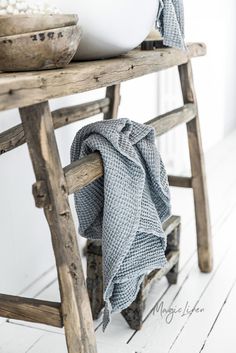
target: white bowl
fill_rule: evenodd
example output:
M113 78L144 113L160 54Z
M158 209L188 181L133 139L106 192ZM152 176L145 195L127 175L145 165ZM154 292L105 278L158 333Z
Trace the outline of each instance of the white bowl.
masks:
M159 0L68 0L64 3L64 7L68 10L79 14L79 23L82 29L82 38L77 52L73 60L83 60L113 57L124 53L136 47L146 38L154 24L159 4Z

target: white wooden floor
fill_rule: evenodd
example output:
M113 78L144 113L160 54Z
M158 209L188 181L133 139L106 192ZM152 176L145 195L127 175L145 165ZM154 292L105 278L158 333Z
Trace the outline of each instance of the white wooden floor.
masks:
M236 312L236 232L235 227L236 206L236 131L206 155L208 184L213 231L214 259L214 270L209 274L203 274L198 270L196 251L196 240L193 213L192 190L172 189L173 212L182 216L181 252L180 270L178 284L169 286L165 278L154 284L148 299L145 312L145 318L142 330L138 332L131 330L119 313L113 316L112 322L104 334L101 329L100 321L94 323L96 331L99 353L142 353L180 353L184 352L199 353L213 353L218 352L222 349L228 353L236 353L236 336L235 332ZM63 329L11 320L0 319L0 353L67 353ZM55 268L51 268L20 294L25 296L51 300L59 300L59 296ZM158 312L161 305L163 309L175 310L173 316Z

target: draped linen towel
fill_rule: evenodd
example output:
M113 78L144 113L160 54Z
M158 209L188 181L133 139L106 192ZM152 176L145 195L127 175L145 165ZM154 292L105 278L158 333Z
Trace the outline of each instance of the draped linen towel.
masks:
M156 24L163 38L164 45L171 47L175 47L181 49L186 49L184 38L184 13L183 0L160 0L159 10L157 16Z
M116 120L107 120L96 122L88 125L79 130L75 137L71 147L71 162L75 161L95 151L99 151L103 161L104 175L83 188L74 195L79 224L79 234L90 239L101 239L103 256L103 278L105 307L103 317L103 331L110 320L110 313L117 311L121 311L130 305L136 297L144 276L153 270L165 266L166 262L165 254L166 244L166 238L161 224L170 216L170 196L167 175L161 158L155 144L155 135L154 128L130 120L126 118Z

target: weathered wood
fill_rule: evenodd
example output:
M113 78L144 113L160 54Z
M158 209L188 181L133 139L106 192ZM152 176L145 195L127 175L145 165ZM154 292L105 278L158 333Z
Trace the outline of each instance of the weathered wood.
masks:
M121 100L120 91L120 84L116 84L118 85L115 85L107 87L106 92L106 98L108 98L110 102L109 109L104 115L104 120L115 119L116 119L118 115L118 111Z
M161 279L163 276L168 274L168 273L178 261L179 259L179 251L170 251L166 256L166 258L168 262L165 267L162 268L157 270L152 271L146 278L144 282L145 289L146 289L148 293L148 289L149 290L151 285L151 281Z
M93 319L97 320L101 311L104 306L103 295L103 279L102 256L102 252L101 241L97 240L96 241L88 240L87 243L87 250L86 254L87 258L87 286L93 318Z
M55 70L38 72L4 74L0 74L0 111L15 108L22 107L36 103L42 102L49 99L86 91L118 84L124 81L150 73L159 71L185 63L192 57L205 55L206 51L205 45L201 43L193 43L188 45L188 49L186 52L172 48L158 49L154 51L142 51L138 49L116 58L105 60L100 60L88 62L71 63L67 68Z
M167 257L169 255L167 254L174 252L179 251L180 236L180 232L181 224L179 224L170 234L168 237L167 247L166 252ZM179 267L179 258L178 260L170 270L170 271L167 272L166 276L169 283L170 284L175 284L177 283Z
M9 71L13 72L18 71L41 70L66 67L72 59L78 47L82 33L80 26L75 25L64 27L38 31L10 36L0 37L0 71ZM23 52L24 54L22 59Z
M102 164L102 160L99 154L97 153L95 154L91 154L89 157L87 156L71 164L64 168L67 184L69 194L73 193L103 175ZM157 136L162 134L182 122L190 121L195 115L195 108L194 104L190 104L175 110L171 112L160 116L145 123L155 128L156 134Z
M38 181L45 181L47 187L49 198L49 204L43 208L50 228L54 253L56 261L61 299L61 307L66 336L67 344L69 353L96 353L96 346L91 311L82 268L77 241L77 236L72 217L67 194L66 183L58 151L54 132L52 119L47 101L36 105L20 109L20 113L31 158L37 182Z
M171 216L164 222L162 226L166 236L170 236L168 235L171 234L174 229L179 225L181 220L180 216L173 215Z
M199 266L202 272L210 272L213 266L212 243L210 219L207 188L206 182L205 167L202 145L198 112L197 110L196 118L187 123L187 129L190 157L192 176L192 185L194 197L197 238L198 260ZM183 65L179 66L179 73L183 96L184 104L193 103L197 107L197 103L193 80L191 61Z
M34 299L15 296L0 294L0 316L5 317L9 319L13 319L40 323L57 327L63 327L63 323L61 311L61 304L59 303L53 302Z
M50 204L50 200L49 198L47 184L45 180L38 180L40 181L36 181L36 182L32 187L32 191L35 201L35 203L36 207L41 208L48 207Z
M93 116L107 112L109 108L110 102L109 98L104 98L102 99L96 100L91 102L85 103L79 105L62 108L59 109L52 112L53 122L54 128L56 129L69 124L82 120L86 119Z
M25 143L25 137L23 128L22 124L20 124L0 133L0 155L1 155Z
M63 108L58 109L52 112L53 124L55 129L62 127L67 125L90 117L101 113L105 113L108 111L110 102L108 98L104 98L99 100L74 106ZM16 126L5 131L0 134L0 155L5 153L25 143L25 139L24 132L22 124Z
M170 112L168 112L148 121L145 124L149 125L155 128L156 134L158 136L160 136L165 133L179 125L191 121L196 115L196 108L194 104L185 104L184 106L174 110Z
M76 25L78 21L78 15L68 14L35 14L33 15L21 14L16 16L8 15L1 15L0 28L0 37L32 32L36 31L40 31L74 25Z
M79 190L93 181L97 179L103 175L103 164L102 159L99 153L95 152L90 154L89 155L74 162L64 168L64 171L66 179L67 187L69 194Z
M178 176L168 175L168 181L170 186L177 187L192 188L192 177L186 177Z
M136 330L136 331L141 330L142 326L143 318L143 313L145 309L145 301L144 297L143 282L139 291L136 298L131 304L128 308L124 309L121 313L124 318L129 325L131 329Z

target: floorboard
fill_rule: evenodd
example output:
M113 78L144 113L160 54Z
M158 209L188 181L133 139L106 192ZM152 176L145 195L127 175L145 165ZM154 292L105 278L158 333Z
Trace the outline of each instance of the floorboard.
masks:
M199 353L208 353L217 352L219 349L219 347L223 347L224 351L228 353L235 353L236 341L236 337L234 328L236 320L236 281L234 281L225 299L212 324Z
M190 269L185 268L180 275L180 279L177 285L171 287L161 301L167 310L175 310L182 309L182 314L186 305L190 308L193 308L214 277L218 271L230 248L232 251L232 246L236 244L234 235L231 231L231 242L223 242L223 236L225 231L232 229L233 220L236 215L236 207L235 212L231 214L234 217L229 217L227 226L223 227L220 234L215 238L214 255L215 264L213 273L207 274L203 274L199 272L196 260L189 262ZM155 353L164 353L168 352L173 343L173 341L181 332L189 316L175 313L171 322L171 315L164 314L161 318L160 307L160 299L154 307L153 315L150 315L149 319L144 325L142 331L139 332L133 337L132 342L145 348L146 352L152 352L156 345ZM203 317L202 313L192 315L201 321ZM196 336L196 331L192 331L193 334L198 341L198 333ZM190 339L190 344L192 344Z
M20 353L24 353L28 352L31 347L38 342L38 340L42 337L43 333L39 330L35 330L28 327L17 325L11 324L6 322L0 326L0 353L11 353L15 352Z

